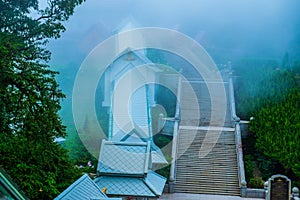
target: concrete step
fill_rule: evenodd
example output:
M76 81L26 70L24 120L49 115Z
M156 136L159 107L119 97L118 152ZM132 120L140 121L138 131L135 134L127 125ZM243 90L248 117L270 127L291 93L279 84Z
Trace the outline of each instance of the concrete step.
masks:
M223 180L219 179L220 180L212 178L210 179L192 179L192 181L191 178L190 178L185 180L183 178L182 180L184 181L179 182L181 181L176 181L176 184L179 185L180 183L189 185L196 184L198 188L199 187L206 187L202 185L204 184L202 183L208 183L208 185L215 185L217 187L224 187L222 186L225 185L227 185L236 186L238 182L229 182L231 181L224 182ZM220 185L220 183L222 184L224 184L222 185Z
M234 151L229 151L215 152L211 152L208 154L204 156L206 157L201 157L198 147L197 150L189 149L189 148L184 151L184 149L183 149L180 151L178 151L179 156L177 157L182 159L186 157L187 158L192 158L194 159L193 162L198 161L210 159L223 160L230 160L235 161L236 159L237 158L233 155L226 155L230 153L233 154L236 152Z
M212 99L205 82L198 79L191 78L191 82L182 82L181 111L181 117L177 149L175 192L201 193L206 194L215 194L240 195L238 176L238 171L235 140L234 129L232 130L232 125L229 102L220 94L220 98ZM211 148L211 151L206 154L205 157L200 157L200 148ZM211 120L211 113L222 113L219 117ZM209 84L218 86L223 83L211 81ZM226 94L228 94L228 84L224 82ZM205 129L205 126L215 126L215 131L210 128ZM211 109L212 102L218 107ZM198 99L194 99L193 92L195 92ZM221 109L225 107L227 109L225 112ZM199 112L195 112L196 108Z
M205 177L201 177L202 175L206 175L208 174L212 177L206 178L209 180L216 179L222 182L224 182L223 178L228 178L228 177L232 178L233 177L234 179L237 178L237 173L226 173L225 175L224 171L219 172L214 170L214 173L207 173L210 171L206 170L199 170L197 174L199 174L199 176L195 176L195 174L189 173L180 174L178 171L178 174L175 176L177 177L179 182L181 181L185 181L183 180L191 178L194 180L205 180ZM239 183L238 182L238 181L231 180L231 182ZM216 178L213 178L214 177Z
M203 144L215 144L214 147L219 148L220 148L225 145L235 145L235 140L233 139L228 139L220 141L218 138L214 139L214 138L202 138L201 140L198 138L194 139L191 143L191 139L193 138L185 138L181 139L181 140L183 147L185 143L187 144L192 144L197 146L201 146ZM222 147L225 148L232 148L230 147ZM203 142L204 139L207 140Z
M216 186L212 185L209 187L196 187L196 188L193 186L187 185L183 187L179 187L175 186L175 191L179 191L182 193L202 194L208 194L217 195L215 194L222 195L239 196L240 196L240 192L239 189L232 189L232 187L231 186L227 188L228 187L223 186L222 188L214 187Z

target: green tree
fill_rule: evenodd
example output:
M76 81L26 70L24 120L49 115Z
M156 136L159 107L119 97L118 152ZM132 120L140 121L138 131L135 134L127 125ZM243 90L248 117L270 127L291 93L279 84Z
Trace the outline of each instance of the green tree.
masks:
M247 58L249 59L244 59L237 61L233 63L234 73L236 77L234 87L235 85L236 94L237 112L238 116L244 119L248 119L253 116L254 112L258 110L262 105L263 102L262 99L265 95L260 89L264 88L268 89L265 84L268 83L265 79L270 79L278 66L277 62L273 60L258 58Z
M296 77L299 82L300 68L300 64L299 60L296 60L293 65L292 70L292 71L296 76Z
M265 155L278 162L284 166L286 174L292 171L296 174L299 179L300 175L300 168L299 164L300 150L299 142L300 134L300 94L299 89L295 88L287 94L281 102L271 103L271 102L257 113L254 118L250 125L250 130L255 134L256 140L256 147Z
M275 61L263 60L257 60L248 60L242 61L236 64L235 74L239 77L238 78L235 83L236 91L236 97L238 114L241 118L248 119L251 117L271 101L281 102L283 98L292 88L296 87L296 82L293 74L288 70L281 70L277 68L277 64Z
M284 69L290 69L290 67L289 54L286 52L283 57L282 62L281 68L282 67Z
M11 175L14 180L24 191L31 199L51 199L72 182L78 174L67 157L67 152L57 144L53 142L54 138L66 135L65 128L62 123L58 113L60 109L60 102L64 95L59 88L55 78L56 72L51 70L49 65L47 64L50 58L50 52L44 47L49 39L56 39L60 37L61 32L65 31L63 24L74 12L75 7L85 0L48 0L48 5L42 8L39 4L39 0L1 0L0 5L0 125L0 165Z

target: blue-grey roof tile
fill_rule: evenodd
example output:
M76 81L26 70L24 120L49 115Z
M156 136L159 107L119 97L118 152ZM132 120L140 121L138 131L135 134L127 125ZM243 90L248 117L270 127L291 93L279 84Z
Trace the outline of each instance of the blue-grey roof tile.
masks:
M153 164L160 164L167 165L168 163L168 162L165 158L160 148L156 146L153 140L145 135L139 128L136 128L129 133L125 133L121 131L116 134L112 139L112 141L119 142L117 141L132 142L146 142L150 141L151 143L150 154L151 152L151 160Z
M98 178L95 180L97 184L100 188L107 188L106 194L108 195L123 196L140 196L155 197L155 195L147 186L143 181L142 178L124 177L118 177L105 176Z
M157 197L161 195L163 191L166 182L166 178L163 177L154 172L149 172L145 178L131 177L123 177L109 176L105 176L99 177L95 179L96 184L101 188L107 188L106 194L108 195L117 196L128 196Z
M151 189L155 194L159 196L162 195L163 190L166 183L166 178L156 173L151 171L152 172L149 172L145 178L145 182Z
M84 174L83 176L76 181L65 190L58 196L54 199L57 200L75 200L73 199L80 200L101 199L108 199L108 198L95 183L87 174Z
M90 198L90 200L122 200L122 198Z
M149 161L150 143L139 143L117 142L107 141L103 140L100 153L97 170L99 174L106 174L129 175L143 176L148 171Z
M168 162L165 157L160 148L155 145L153 141L151 144L150 153L151 151L151 160L153 164L162 164L167 165L168 163Z

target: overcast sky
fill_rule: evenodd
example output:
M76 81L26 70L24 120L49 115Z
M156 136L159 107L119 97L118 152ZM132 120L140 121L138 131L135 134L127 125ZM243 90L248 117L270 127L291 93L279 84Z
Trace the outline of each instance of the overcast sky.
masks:
M300 20L299 15L300 1L296 0L181 0L86 0L86 2L76 8L75 13L66 24L67 30L58 41L52 41L49 46L53 53L53 63L67 64L71 60L74 62L81 62L84 58L95 46L115 32L118 27L128 19L134 20L138 27L161 27L174 29L188 35L198 41L211 55L218 62L244 57L260 57L281 58L285 52L291 48L291 44L300 34Z

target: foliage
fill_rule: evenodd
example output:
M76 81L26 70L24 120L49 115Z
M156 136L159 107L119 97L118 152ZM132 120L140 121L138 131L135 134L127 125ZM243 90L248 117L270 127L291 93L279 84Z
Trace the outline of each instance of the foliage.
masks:
M264 188L264 179L263 181L262 177L254 177L250 179L249 184L252 188Z
M286 52L283 57L281 67L284 69L290 69L290 67L289 54Z
M166 87L162 85L156 85L156 92L157 90L156 100L157 104L162 105L166 111L168 116L170 117L175 115L176 103L176 97L172 92L171 90ZM152 49L151 48L147 49L147 57L154 63L156 63L164 65L169 65L165 55L169 55L164 52L156 49ZM176 66L171 66L174 67Z
M292 71L294 75L295 74L296 81L299 87L299 81L300 83L299 79L300 81L300 61L296 60L293 65L292 67Z
M257 160L257 166L261 174L263 180L268 180L272 175L276 174L280 174L282 170L282 166L276 161L275 161L264 155L260 153L258 153L256 154Z
M238 115L239 116L244 119L248 119L251 117L270 102L281 102L284 96L289 93L292 89L296 87L296 81L293 73L285 69L281 69L275 61L264 59L259 60L255 59L248 60L244 60L240 61L235 64L235 73L238 77L235 84L237 96L236 96ZM287 69L288 63L287 53L284 57L283 63ZM296 61L294 67L295 72L299 68Z
M247 183L250 183L250 180L256 177L260 177L264 180L268 180L271 176L275 174L282 173L282 167L278 162L273 160L259 152L255 146L255 139L252 135L248 135L247 137L243 139L244 162L245 164L245 174Z
M51 199L77 178L79 172L71 166L73 166L67 156L67 152L57 144L53 142L53 138L66 135L65 130L58 113L60 109L60 102L64 95L59 88L55 78L56 72L51 70L47 63L50 58L50 53L44 46L50 38L59 38L61 32L65 30L63 23L73 14L75 7L85 0L48 0L48 6L41 8L38 0L24 0L20 1L12 0L0 1L0 68L0 146L0 163L30 199Z
M248 58L250 59L243 59L233 63L234 73L236 77L234 86L236 90L236 98L237 112L238 116L244 119L248 119L253 116L253 113L258 110L261 106L262 99L260 99L262 95L260 90L262 86L262 82L266 79L270 77L278 65L276 61L267 59Z
M170 164L168 165L167 166L157 170L155 172L168 179L167 180L168 182L170 175L170 169L171 165Z
M166 111L167 117L171 117L175 116L176 108L176 102L177 100L175 94L169 89L168 88L161 85L158 85L157 88L157 95L156 100L157 104L162 105Z
M244 158L245 167L245 171L246 181L249 182L251 178L253 178L254 171L255 165L254 156L250 155L245 155Z
M104 88L105 82L104 81L105 76L102 76L99 81L99 82L96 93L96 101L95 103L97 108L96 112L98 121L101 127L103 132L108 136L109 128L109 112L107 109L109 108L102 106L105 94Z
M74 161L76 165L81 166L79 165L86 166L88 161L91 161L93 165L96 165L97 163L97 159L91 155L88 151L84 146L78 135L78 134L75 130L70 132L72 132L72 134L69 134L66 140L65 145L64 147L69 150L69 154L70 158Z
M165 135L161 134L155 134L153 138L156 145L160 148L162 148L166 146L172 141L172 137L170 136Z
M245 165L247 182L251 182L256 183L255 177L261 176L265 180L269 178L272 174L281 173L287 175L295 180L299 180L299 169L297 163L297 159L299 156L299 144L297 148L295 139L299 135L297 130L299 117L299 86L299 79L297 74L300 68L298 62L295 62L291 69L289 63L288 54L285 54L282 64L285 69L279 68L276 62L271 62L260 60L245 60L239 63L242 68L236 68L235 72L238 77L235 84L236 88L236 95L238 110L238 114L243 118L249 119L252 115L254 119L250 124L250 134L254 134L255 136L250 135L242 142L246 143L245 156Z
M22 136L18 136L18 138L12 137L1 137L0 150L0 160L1 164L8 172L14 180L26 193L31 199L46 199L55 197L57 194L71 184L79 175L79 170L75 169L67 156L66 151L57 144L51 141L43 143L34 141ZM1 136L6 135L3 132Z
M300 170L299 166L298 161L300 154L300 148L298 138L300 138L300 94L299 90L294 88L291 92L283 96L283 101L274 103L270 102L255 115L253 120L250 125L250 130L255 133L256 141L256 145L259 150L265 155L278 162L282 164L286 170L286 174L290 169L300 178Z

